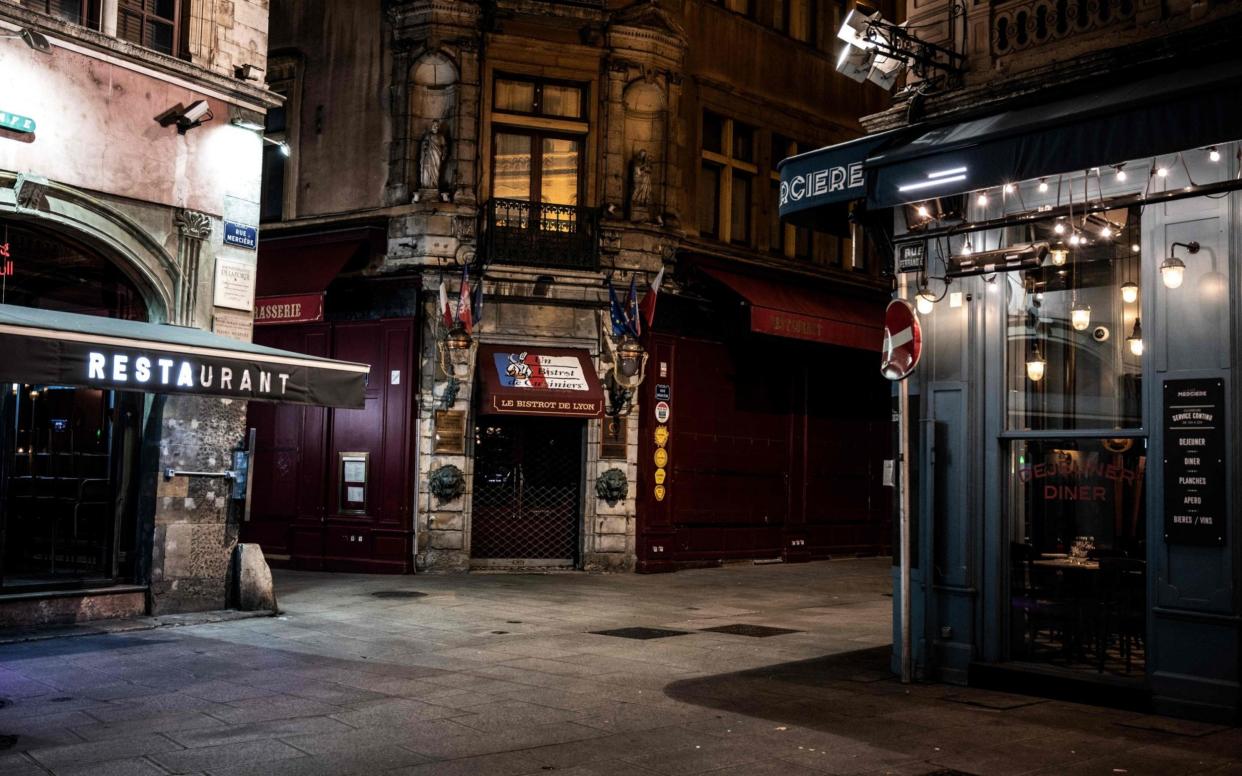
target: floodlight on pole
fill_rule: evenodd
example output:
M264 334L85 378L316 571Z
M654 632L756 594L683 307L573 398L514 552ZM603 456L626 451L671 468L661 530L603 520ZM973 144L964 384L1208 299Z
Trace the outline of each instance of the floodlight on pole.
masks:
M877 11L862 5L856 5L846 16L836 36L847 44L838 61L838 71L855 81L863 81L858 72L866 61L858 51L871 53L870 67L865 78L886 89L890 89L907 66L920 78L927 79L930 71L934 70L946 75L960 75L964 66L964 57L957 52L920 39L904 26L885 21Z

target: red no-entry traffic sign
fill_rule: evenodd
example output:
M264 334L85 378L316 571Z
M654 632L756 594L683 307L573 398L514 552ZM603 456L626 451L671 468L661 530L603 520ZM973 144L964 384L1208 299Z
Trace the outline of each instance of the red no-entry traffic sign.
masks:
M922 338L921 329L915 310L906 302L900 299L891 301L886 310L881 372L889 380L901 380L909 376L919 361L922 349Z

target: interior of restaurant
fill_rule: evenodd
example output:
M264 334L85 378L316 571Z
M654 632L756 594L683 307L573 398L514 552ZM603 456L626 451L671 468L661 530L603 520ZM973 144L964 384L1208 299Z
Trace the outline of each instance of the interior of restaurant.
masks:
M1144 488L1148 443L1142 432L1142 330L1139 316L1141 245L1139 208L1090 215L1090 224L1055 220L1024 227L1027 239L1049 243L1049 256L1039 267L1007 274L1007 416L1009 471L1009 642L1011 658L1141 681L1146 667L1146 552Z
M136 479L135 474L143 400L142 394L53 385L13 383L0 389L0 592L80 587L132 578L134 564ZM112 262L83 245L12 222L0 221L0 237L12 263L13 273L0 279L0 303L135 320L146 319L146 307L134 284Z

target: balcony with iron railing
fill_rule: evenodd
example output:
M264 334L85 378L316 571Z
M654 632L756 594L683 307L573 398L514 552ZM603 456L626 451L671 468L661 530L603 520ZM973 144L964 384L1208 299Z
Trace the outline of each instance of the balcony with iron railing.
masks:
M599 215L597 209L578 206L528 202L524 200L491 199L484 208L482 230L482 248L485 262L580 270L596 270L599 262Z

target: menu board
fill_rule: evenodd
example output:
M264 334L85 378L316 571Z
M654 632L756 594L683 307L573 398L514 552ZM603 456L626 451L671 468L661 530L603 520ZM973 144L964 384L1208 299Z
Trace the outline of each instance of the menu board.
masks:
M1224 383L1218 379L1164 381L1164 484L1165 540L1169 543L1204 545L1223 545L1225 541L1225 493L1226 477L1225 456L1226 424Z

